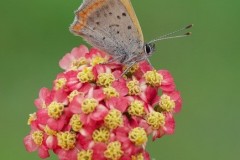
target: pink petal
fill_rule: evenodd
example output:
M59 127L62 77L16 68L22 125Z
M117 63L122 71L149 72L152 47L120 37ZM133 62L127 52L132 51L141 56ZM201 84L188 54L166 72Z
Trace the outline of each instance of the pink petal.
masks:
M155 141L158 137L159 135L158 134L159 132L155 130L152 132L152 141Z
M115 79L123 79L121 76L122 72L118 70L114 71L112 74L114 75Z
M144 128L147 133L147 134L151 134L152 133L152 129L145 120L140 120L139 124L139 128L140 127Z
M97 109L91 114L91 118L96 121L98 121L103 120L106 115L108 114L108 110L105 106L101 105L99 105L95 108Z
M123 142L127 142L129 139L128 140L128 135L129 129L128 129L125 127L119 127L118 129L117 127L116 135L116 139L119 141Z
M128 94L128 89L126 85L126 81L122 81L120 80L118 81L114 81L112 85L112 87L116 89L120 95L120 96L124 96Z
M38 123L45 125L47 124L47 121L49 118L47 109L43 109L39 110L36 112L37 120Z
M164 70L159 70L158 73L160 73L163 77L162 85L172 85L170 84L174 83L174 81L170 73L168 72L170 71Z
M105 73L107 69L106 65L98 64L99 65L95 65L92 70L94 74L95 78L96 77L101 73Z
M180 97L180 92L176 91L171 92L166 94L170 96L172 100L177 101Z
M54 100L60 103L67 103L67 95L63 90L59 90L54 92L53 93Z
M109 63L105 64L105 65L112 70L121 70L122 67L121 64L113 63Z
M160 88L161 88L163 92L170 92L174 91L176 87L175 88L175 84L170 84L172 85L161 85Z
M38 147L34 142L32 139L31 135L29 135L25 137L24 140L24 144L27 151L30 152L36 151L38 148Z
M41 88L39 94L39 98L43 100L44 100L50 96L51 91L47 88Z
M157 88L150 87L146 87L148 88L145 90L146 99L146 103L152 104L153 101L156 97L158 93L157 90Z
M95 88L91 87L88 92L86 97L88 98L92 98L93 97L93 93L94 89Z
M150 160L150 156L148 152L146 151L144 151L143 156L144 156L144 160Z
M93 153L93 159L96 160L94 159L99 160L105 160L104 154L103 154L106 149L106 144L102 143L96 143L94 147L93 148L94 152Z
M44 105L44 102L40 99L36 99L34 102L34 103L37 108L38 109L42 109Z
M79 144L83 147L81 148L89 148L93 146L94 146L92 139L92 135L93 131L90 131L90 132L86 130L82 129L80 133L82 133L78 135L77 142Z
M82 95L78 95L74 97L73 101L69 104L69 108L71 112L76 113L81 113L81 104L83 100L83 96Z
M173 117L172 114L168 113L166 114L165 115L165 124L163 130L164 130L166 134L173 134L174 132L175 126L175 122Z
M50 156L50 155L47 148L46 147L42 145L43 146L40 146L38 150L38 154L40 158L44 159Z
M87 47L83 45L81 45L77 48L74 48L71 52L72 55L77 59L82 58L80 57L85 57L86 54L90 52L89 51Z
M175 107L174 112L176 112L176 113L181 111L182 105L182 99L180 96L179 98L176 102L175 100Z
M132 142L128 139L124 141L120 141L123 142L120 144L122 144L121 148L122 146L122 150L124 150L124 153L127 154L132 154L132 152L133 152L135 147Z
M67 72L65 76L66 76L67 80L66 86L70 89L69 90L73 91L74 90L78 90L82 85L82 83L78 80L77 76L78 72L74 71L70 71L68 72Z
M83 83L79 90L79 92L81 92L85 94L87 94L89 90L93 87L92 84L88 83L84 83L84 85Z
M63 130L62 129L67 122L66 120L66 116L64 115L62 115L59 119L55 120L57 119L49 118L47 122L47 123L50 128L57 131Z
M110 109L116 109L122 112L122 113L125 112L129 104L129 102L128 98L124 97L117 98L115 97L113 98L112 98L107 101L106 100L106 104L109 108Z
M59 65L62 69L66 70L70 69L71 64L74 59L74 57L70 54L69 53L67 54L60 60Z
M158 104L160 99L159 95L158 97L157 95L152 101L152 105L154 106Z
M89 119L89 115L83 114L81 114L81 120L84 124L88 122L90 118Z
M140 62L139 66L141 71L144 73L148 72L146 71L151 71L152 70L152 66L150 65L149 64L147 61L143 61L141 62Z
M101 51L96 48L92 48L92 50L91 48L88 56L90 58L92 58L97 55L97 56L106 57L107 55L103 52Z
M102 101L105 97L105 96L102 89L101 88L99 89L95 89L93 93L93 98L97 100L98 101Z
M73 150L64 151L66 150L61 150L57 151L58 157L60 160L77 160L77 149L71 149Z
M179 92L177 91L172 91L174 92L167 93L171 98L171 99L175 101L175 107L174 112L176 113L180 111L182 106L182 100Z
M39 98L35 100L34 105L35 103L35 106L39 109L43 108L43 106L47 104L51 101L50 96L51 91L50 90L46 88L42 88L39 93Z
M57 140L55 136L48 136L46 140L46 144L49 149L53 149L57 147Z

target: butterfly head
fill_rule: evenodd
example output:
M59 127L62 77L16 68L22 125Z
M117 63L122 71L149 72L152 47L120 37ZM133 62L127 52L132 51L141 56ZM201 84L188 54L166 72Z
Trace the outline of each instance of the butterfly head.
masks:
M146 43L144 46L144 52L146 56L147 54L147 57L151 56L152 54L155 50L155 44L153 43Z

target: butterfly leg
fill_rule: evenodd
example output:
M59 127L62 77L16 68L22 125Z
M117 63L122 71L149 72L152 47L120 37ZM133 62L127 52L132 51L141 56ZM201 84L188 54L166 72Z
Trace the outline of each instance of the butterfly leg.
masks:
M135 65L137 63L135 62L131 62L123 72L120 77L121 77L127 73L129 69Z
M154 68L149 59L150 58L146 58L147 61L152 68Z

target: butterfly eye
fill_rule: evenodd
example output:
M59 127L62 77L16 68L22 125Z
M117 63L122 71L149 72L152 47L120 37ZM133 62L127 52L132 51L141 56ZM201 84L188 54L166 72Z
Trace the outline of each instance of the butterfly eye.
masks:
M154 51L154 44L146 44L144 48L145 49L145 53L149 55Z
M148 55L151 51L151 49L149 45L147 43L145 46L145 51Z

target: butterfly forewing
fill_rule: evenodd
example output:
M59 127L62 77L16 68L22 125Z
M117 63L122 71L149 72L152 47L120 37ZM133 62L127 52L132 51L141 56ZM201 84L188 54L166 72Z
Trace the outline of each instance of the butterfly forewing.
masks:
M129 0L100 0L96 1L90 0L85 0L76 13L75 20L70 29L74 33L81 36L90 44L108 53L114 57L122 57L127 56L126 60L141 52L144 44L141 28L135 14L133 9Z

